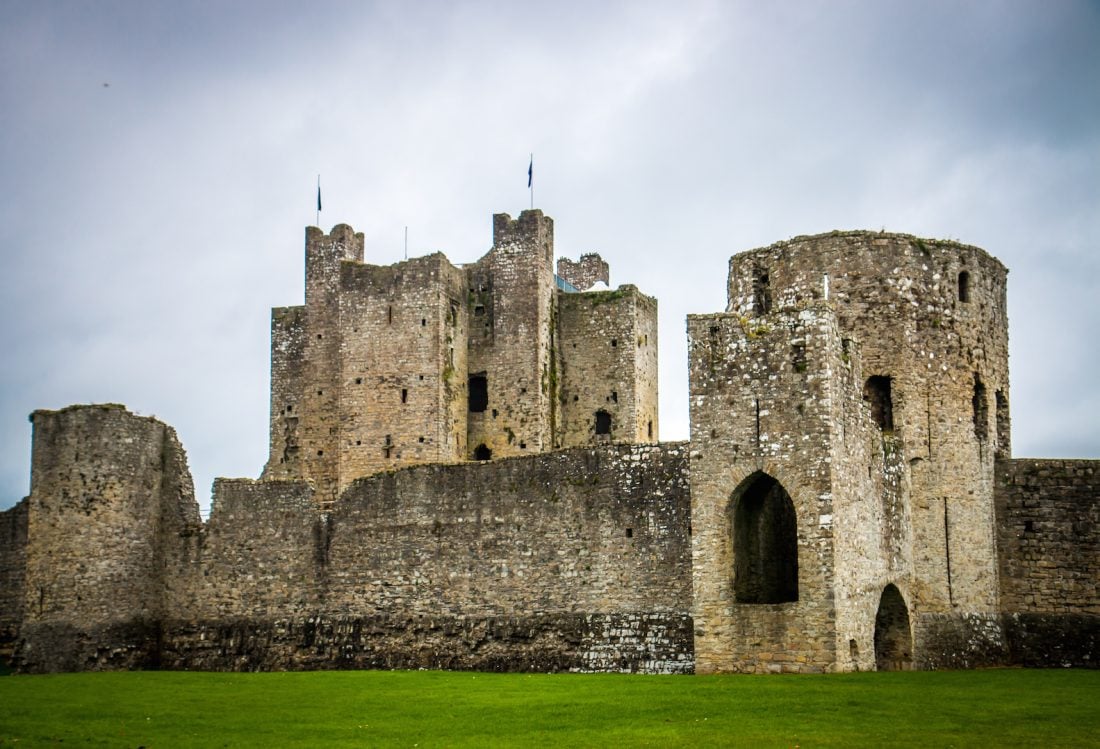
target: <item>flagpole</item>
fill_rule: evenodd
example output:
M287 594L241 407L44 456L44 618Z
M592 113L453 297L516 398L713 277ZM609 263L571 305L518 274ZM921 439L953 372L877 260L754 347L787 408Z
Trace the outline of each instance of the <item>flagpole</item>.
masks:
M405 226L404 233L404 259L407 260L408 258L408 228L409 227Z

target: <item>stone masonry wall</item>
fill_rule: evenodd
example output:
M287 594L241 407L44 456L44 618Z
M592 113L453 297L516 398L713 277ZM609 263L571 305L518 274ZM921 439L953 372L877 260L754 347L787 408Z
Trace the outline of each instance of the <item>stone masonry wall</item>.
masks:
M167 667L227 669L393 667L690 672L693 666L689 609L691 593L685 446L673 444L581 450L455 466L427 465L358 480L326 514L316 512L304 482L220 481L198 563L180 572L196 584L196 605L166 620L159 663Z
M263 472L264 478L293 478L302 476L301 433L302 403L305 386L305 341L307 336L305 306L273 308L271 314L271 372L269 458Z
M260 615L269 619L303 616L316 611L320 603L324 569L325 521L314 502L312 487L307 482L290 480L256 481L245 479L216 479L211 514L189 563L180 565L173 573L184 582L190 593L190 600L165 612L165 619L232 620Z
M435 254L384 267L345 263L341 282L340 311L341 356L340 407L340 491L356 478L403 465L431 462L454 462L466 459L467 408L466 391L466 286L463 272L453 267L441 253Z
M897 588L912 613L914 603L911 591L913 572L912 525L909 510L910 487L901 447L893 434L884 433L874 421L869 405L862 399L862 352L858 342L841 338L839 359L832 368L833 440L829 463L833 486L834 584L837 615L836 670L872 670L876 668L876 620L883 594L889 584ZM909 622L903 628L911 641ZM905 665L912 666L911 657Z
M24 614L27 531L29 499L24 499L11 508L0 513L0 660L6 660L10 654L9 649L16 636Z
M341 615L397 611L424 616L470 616L505 615L518 611L549 611L577 613L622 613L638 611L688 611L691 593L688 566L688 512L684 445L674 444L564 451L531 458L449 466L429 466L371 477L357 482L332 511L329 547L327 608Z
M617 290L558 294L558 320L560 356L560 396L561 402L560 443L567 447L610 441L650 443L657 441L657 302L628 284ZM610 418L610 434L596 434L596 413L603 410Z
M1022 665L1055 667L1069 665L1100 667L1100 461L1016 459L998 462L996 490L1001 599L1011 659Z
M227 669L419 666L458 668L691 672L690 514L684 445L603 447L486 462L408 468L359 480L326 512L317 505L308 481L218 479L210 521L201 523L182 451L169 427L116 406L96 406L35 413L34 477L29 501L25 605L16 662L26 672L145 667Z

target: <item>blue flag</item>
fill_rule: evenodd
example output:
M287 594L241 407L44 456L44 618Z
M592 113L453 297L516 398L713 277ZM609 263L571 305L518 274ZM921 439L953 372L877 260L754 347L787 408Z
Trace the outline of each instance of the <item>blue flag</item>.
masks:
M528 185L529 189L532 185L533 171L533 155L531 161L529 165L528 176Z
M319 213L322 209L321 189L318 183L317 194L317 210Z

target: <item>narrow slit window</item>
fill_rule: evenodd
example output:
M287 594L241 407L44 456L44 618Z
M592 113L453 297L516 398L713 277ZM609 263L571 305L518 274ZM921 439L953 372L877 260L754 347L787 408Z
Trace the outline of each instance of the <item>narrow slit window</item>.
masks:
M997 434L997 452L999 457L1008 457L1011 453L1010 421L1008 400L1003 391L997 390L995 394L995 404L996 410L995 414Z
M407 403L408 392L407 388L402 388L401 393L401 403L403 404Z
M958 300L965 303L970 301L970 275L968 271L961 271L958 275Z
M988 402L986 388L979 375L975 372L972 402L974 433L978 440L985 441L988 437L989 425Z
M770 285L770 275L768 269L760 266L754 267L752 287L754 311L758 314L765 314L771 311L772 305L772 295Z

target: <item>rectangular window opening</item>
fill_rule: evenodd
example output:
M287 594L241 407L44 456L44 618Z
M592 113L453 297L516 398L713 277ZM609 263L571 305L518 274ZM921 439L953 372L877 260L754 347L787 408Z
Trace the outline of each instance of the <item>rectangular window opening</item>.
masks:
M488 399L487 378L485 373L470 375L468 382L468 411L478 413L483 412L487 409Z

